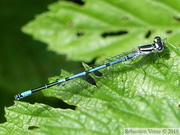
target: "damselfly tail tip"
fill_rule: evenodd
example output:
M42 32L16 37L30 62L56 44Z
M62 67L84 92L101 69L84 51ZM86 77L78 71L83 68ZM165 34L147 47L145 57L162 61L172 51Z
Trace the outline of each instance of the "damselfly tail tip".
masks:
M14 96L15 100L19 100L21 97L21 95L19 94Z
M32 94L32 92L33 91L29 90L27 91L26 91L22 93L15 95L15 100L19 100L20 99L28 96Z

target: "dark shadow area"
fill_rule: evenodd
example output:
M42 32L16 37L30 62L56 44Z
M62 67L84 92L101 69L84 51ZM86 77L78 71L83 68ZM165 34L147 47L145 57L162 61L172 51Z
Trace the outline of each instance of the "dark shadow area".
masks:
M167 30L166 33L169 34L173 33L173 31L171 30Z
M81 0L68 0L66 1L70 1L80 5L84 5L84 2Z
M66 56L62 55L57 55L56 53L47 50L47 45L37 41L34 41L31 36L28 36L24 33L22 33L21 28L30 21L33 20L36 15L44 12L48 10L47 8L49 4L58 1L56 0L46 0L30 1L18 0L14 1L6 0L1 0L0 5L0 19L1 17L0 26L1 31L0 34L0 92L1 90L0 99L0 123L5 122L4 113L4 107L8 107L14 105L14 96L19 93L48 83L48 78L60 75L60 70L63 69L67 71L72 71L79 68L80 62L67 61ZM44 97L41 91L31 96L23 99L22 101L33 103L37 102L60 108L69 108L73 109L76 107L68 105L59 99L53 98Z
M173 16L173 19L177 20L175 21L180 21L180 17L176 16Z
M77 37L80 37L84 35L86 33L79 31L76 33Z
M104 38L105 38L109 36L118 36L128 34L128 31L122 30L118 31L114 31L110 32L105 32L100 35Z
M150 29L145 35L145 38L149 38L151 36L152 32Z
M72 105L70 105L61 100L54 97L46 97L41 93L43 92L38 92L40 93L34 94L21 100L22 101L23 101L33 104L38 102L39 103L45 104L50 106L54 108L69 109L75 110L76 106ZM38 95L38 98L34 98L32 97L37 97Z
M31 130L38 129L40 127L36 126L29 126L28 129Z

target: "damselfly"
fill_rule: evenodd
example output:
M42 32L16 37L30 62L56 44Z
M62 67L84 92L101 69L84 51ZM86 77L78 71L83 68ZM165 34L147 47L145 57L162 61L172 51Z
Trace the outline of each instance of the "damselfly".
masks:
M153 53L159 53L163 51L165 45L159 36L156 36L152 44L148 44L139 46L137 48L130 52L126 53L126 55L118 55L114 57L107 62L106 60L105 63L100 65L94 66L90 69L73 75L65 78L64 79L60 79L54 82L47 84L44 85L40 87L26 91L16 95L15 98L17 100L18 100L27 96L31 95L36 92L40 91L44 89L46 89L55 85L61 84L79 77L82 77L94 72L98 71L102 69L113 65L119 63L135 59L140 56L144 56L144 55L148 56Z

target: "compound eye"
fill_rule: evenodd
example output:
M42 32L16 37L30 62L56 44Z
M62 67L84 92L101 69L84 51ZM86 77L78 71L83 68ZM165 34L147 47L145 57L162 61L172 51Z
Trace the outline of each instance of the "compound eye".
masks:
M157 48L159 52L163 51L164 47L162 46L160 46Z
M158 47L158 51L161 51L162 49L162 47Z

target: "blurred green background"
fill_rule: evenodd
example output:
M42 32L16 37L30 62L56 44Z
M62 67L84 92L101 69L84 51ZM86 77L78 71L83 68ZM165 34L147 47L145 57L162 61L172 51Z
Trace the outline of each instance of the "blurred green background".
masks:
M77 69L81 62L66 61L66 56L62 55L58 55L55 53L47 50L47 45L43 43L36 41L31 37L21 31L21 28L30 21L34 19L36 15L40 14L48 10L48 5L58 0L40 0L36 1L28 0L0 0L0 25L1 29L0 36L0 92L1 90L0 99L0 123L5 122L4 113L5 115L4 108L10 106L14 104L14 95L22 92L26 90L41 86L48 82L48 78L53 76L57 76L60 74L60 70L63 69L70 71ZM47 104L56 107L66 108L70 106L68 106L60 100L53 98L44 97L42 93L38 91L38 93L24 99L22 101L33 103L37 102ZM71 64L71 66L68 65Z

